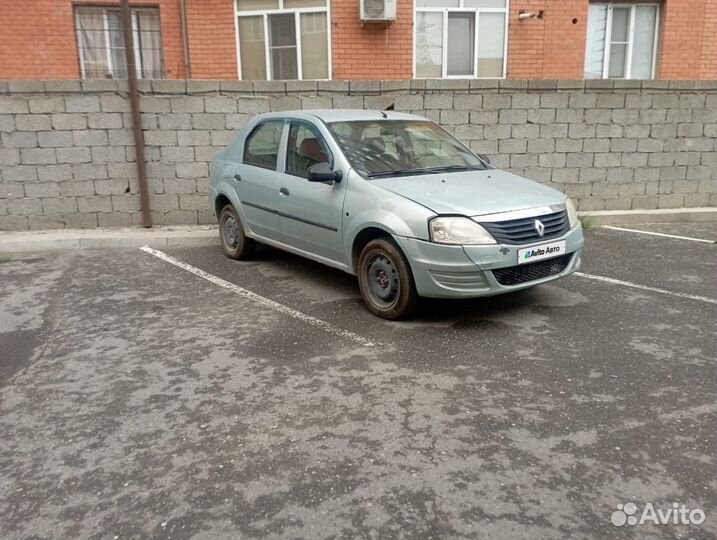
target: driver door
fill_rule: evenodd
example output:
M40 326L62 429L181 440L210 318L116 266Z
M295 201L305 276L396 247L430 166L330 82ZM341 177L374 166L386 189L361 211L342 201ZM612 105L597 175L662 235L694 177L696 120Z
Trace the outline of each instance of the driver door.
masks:
M280 173L278 177L279 195L279 215L280 229L285 242L292 246L341 263L345 263L342 242L342 214L345 191L345 182L331 183L311 182L307 180L309 167L318 163L327 162L334 167L334 159L329 147L317 127L306 121L295 120L290 123L284 160L280 165Z

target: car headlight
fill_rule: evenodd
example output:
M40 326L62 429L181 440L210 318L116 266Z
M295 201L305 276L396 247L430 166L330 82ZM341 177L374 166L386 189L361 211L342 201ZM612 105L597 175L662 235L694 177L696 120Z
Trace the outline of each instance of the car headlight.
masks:
M567 211L570 229L574 228L579 222L578 215L574 204L570 198L567 198L565 202Z
M472 245L483 244L496 244L495 240L486 230L473 220L465 217L438 217L433 219L429 222L430 240L437 243L448 244Z

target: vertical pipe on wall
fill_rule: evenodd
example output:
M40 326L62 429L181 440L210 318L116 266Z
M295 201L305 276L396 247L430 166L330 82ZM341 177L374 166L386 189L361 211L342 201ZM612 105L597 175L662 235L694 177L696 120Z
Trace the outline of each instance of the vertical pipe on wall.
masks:
M137 73L131 15L129 0L121 0L120 4L126 57L127 74L130 98L132 125L134 137L136 163L141 205L142 223L143 227L150 228L152 225L146 176L145 150L143 133L141 125L139 94L137 86Z
M186 0L180 0L180 11L182 31L183 48L185 68L186 70L186 78L191 80L192 76L191 60L189 44L188 27L187 19Z

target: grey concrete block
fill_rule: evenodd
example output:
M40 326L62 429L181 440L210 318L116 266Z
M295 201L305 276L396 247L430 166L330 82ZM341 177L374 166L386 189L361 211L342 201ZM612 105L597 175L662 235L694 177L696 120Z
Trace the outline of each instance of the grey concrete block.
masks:
M264 95L268 96L285 95L286 93L286 81L258 81L254 81L254 91L255 95Z
M615 167L620 166L621 155L618 153L596 153L594 156L594 165L597 167Z
M77 113L100 112L100 102L98 96L75 95L65 96L65 110L69 113Z
M194 147L185 147L163 146L161 149L161 156L163 161L170 162L187 162L195 160Z
M596 128L594 125L580 124L570 124L568 128L568 137L577 139L584 138L591 138L595 137L596 132Z
M673 124L653 124L651 127L651 131L650 135L654 138L673 138L677 136L677 127Z
M498 144L500 154L514 154L525 153L527 150L527 140L521 139L504 139L499 141L499 146Z
M569 94L559 93L546 93L541 95L540 100L540 107L547 109L563 109L569 107L570 96Z
M462 110L473 111L481 109L482 105L483 96L478 94L466 94L462 95L457 95L454 97L453 104L454 109L458 110Z
M43 113L61 113L65 111L65 103L63 98L57 97L38 96L28 98L29 112L34 114Z
M429 94L424 97L424 109L452 109L453 105L453 100L454 96L451 94Z
M593 167L594 163L594 158L593 154L587 153L566 153L566 166L580 168ZM594 171L599 171L599 168L595 168ZM581 178L584 172L581 169Z
M596 106L598 108L605 108L610 109L623 108L625 105L625 95L616 93L614 94L601 94L597 95Z
M24 183L16 182L0 182L0 199L20 199L24 197Z
M61 196L67 198L81 196L90 196L94 194L94 184L92 180L83 181L61 182L60 184ZM75 203L74 210L68 210L68 212L73 211L77 212L77 207Z
M21 151L21 163L27 165L32 165L53 164L57 163L56 153L54 148L23 148Z
M566 154L560 153L543 153L539 155L539 165L542 167L560 168L566 166Z
M26 197L36 198L45 197L60 197L60 185L55 182L30 182L25 184L25 193Z
M216 80L197 80L195 79L186 81L186 90L188 94L205 94L218 93L220 90L220 81Z
M390 95L368 96L364 96L364 107L367 109L382 110L391 109L395 108L395 95L389 94Z
M218 96L214 97L205 97L205 108L207 113L237 113L237 102L235 98L223 96Z
M613 120L612 115L613 111L608 109L599 109L590 109L585 111L584 116L584 121L589 124L610 124Z
M106 130L76 130L72 132L75 146L81 147L86 146L104 146L108 144L108 135Z
M268 98L264 97L243 97L237 101L237 113L257 114L270 111L270 103Z
M479 124L484 125L493 124L497 124L499 114L497 110L481 110L479 111L471 111L469 115L469 120L471 124Z
M118 129L123 127L122 115L118 113L108 113L104 112L102 113L90 113L87 115L88 121L88 127L91 129Z
M168 178L164 179L163 184L165 193L176 194L192 194L197 193L197 182L195 178L191 176L187 178Z
M37 134L38 140L39 147L68 147L73 146L73 131L42 131Z
M129 184L129 180L125 178L109 178L107 179L98 179L93 181L95 194L100 195L122 194L129 193L130 186Z
M671 94L658 94L653 96L653 108L677 108L679 105L679 95L670 93Z
M523 124L527 122L528 118L526 110L514 109L509 110L507 109L502 109L499 114L499 123L504 124Z
M206 146L210 145L210 132L206 130L193 130L189 131L177 131L177 146Z
M38 167L31 165L20 165L14 166L4 165L2 168L2 182L8 183L33 181L38 179ZM46 166L43 165L41 168Z
M195 96L183 96L181 97L173 97L170 99L171 109L172 113L200 113L204 112L204 98Z
M90 163L86 164L72 164L73 177L76 181L87 180L104 179L108 177L107 168L106 164L101 164Z
M174 95L179 94L187 94L187 81L183 80L151 80L151 86L152 92L156 94Z
M111 198L108 196L92 196L88 197L77 197L78 210L82 213L99 212L112 212L112 207Z
M607 124L600 124L596 125L596 138L616 138L623 137L624 132L624 128L622 125L611 123Z
M536 139L531 139L528 141L527 150L530 153L540 154L551 153L555 151L555 140L550 138L545 138L541 139L540 138ZM541 166L547 166L543 165L541 162ZM564 155L563 157L563 163L564 161Z
M78 212L77 198L73 197L57 197L55 198L48 198L42 199L43 212L46 214L70 214Z
M6 148L0 146L0 166L4 167L18 165L20 162L20 152L18 148ZM0 171L0 181L2 181L2 175Z
M0 96L0 114L24 114L30 112L27 99L19 97L12 97Z
M469 111L445 110L440 111L440 123L450 125L467 124L469 121Z
M55 93L76 93L81 91L81 81L77 80L45 80L45 91L50 94Z
M0 132L11 132L16 130L15 122L15 116L10 114L0 114Z
M209 172L207 163L197 162L193 162L189 163L178 163L176 167L176 174L178 178L194 178L207 177Z
M51 118L50 114L27 114L29 115L19 114L15 118L16 127L18 131L40 131L52 129Z
M124 162L126 158L125 148L121 146L120 147L106 146L97 146L91 148L91 155L93 163L109 163Z
M637 141L633 139L619 138L613 138L610 142L610 151L615 152L635 152L637 149Z
M240 81L220 81L220 92L225 93L230 95L235 94L239 94L252 95L254 92L254 86L253 81Z
M318 81L318 89L319 95L327 95L344 94L348 93L349 89L349 81L343 80L331 80L327 81ZM416 81L412 81L412 83Z
M515 138L537 139L540 135L540 126L533 124L527 123L529 124L515 124L511 126L511 136Z
M572 153L581 152L583 149L584 139L557 138L555 141L555 151L559 152ZM567 135L567 126L565 131Z
M527 111L527 122L534 124L553 124L556 119L556 109L531 109ZM518 96L514 96L514 98Z
M303 81L295 80L286 81L286 90L287 94L307 96L316 96L318 91L318 81L302 80Z
M9 215L25 215L30 216L42 214L43 211L42 206L42 200L35 198L19 198L15 199L10 199L6 201L7 210Z
M512 95L508 94L487 94L483 96L483 102L482 106L484 110L489 110L510 109L512 101Z
M61 182L73 179L72 178L72 170L70 165L65 164L61 165L47 165L37 168L37 177L42 182Z
M88 127L86 115L80 114L70 114L58 113L52 115L51 120L52 128L58 130L64 130L85 129Z
M38 146L38 140L37 133L33 132L22 132L17 131L13 132L5 132L0 135L0 139L4 147L11 148L33 148Z
M109 145L114 147L121 146L129 146L134 145L134 135L132 131L128 129L111 129L106 132L108 133Z
M644 153L634 152L627 152L621 154L621 166L634 168L637 167L645 167L647 164L647 158L648 154Z

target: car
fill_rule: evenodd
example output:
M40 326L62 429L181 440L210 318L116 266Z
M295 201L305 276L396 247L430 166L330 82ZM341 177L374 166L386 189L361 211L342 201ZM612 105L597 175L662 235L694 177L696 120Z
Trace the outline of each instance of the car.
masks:
M391 111L351 110L304 110L261 114L254 117L212 161L208 192L209 202L218 220L221 247L226 255L236 260L250 257L258 241L356 275L360 293L368 309L379 317L395 320L410 316L421 297L444 298L474 298L513 292L567 276L579 269L584 239L574 204L560 191L493 167L485 156L476 154L438 125L421 116Z

